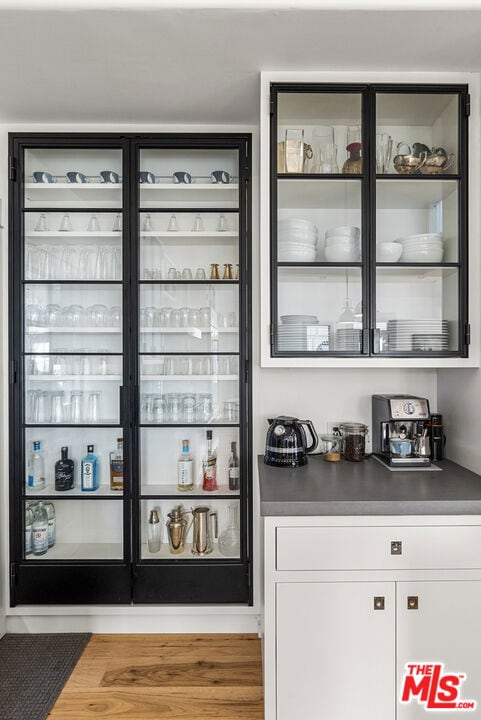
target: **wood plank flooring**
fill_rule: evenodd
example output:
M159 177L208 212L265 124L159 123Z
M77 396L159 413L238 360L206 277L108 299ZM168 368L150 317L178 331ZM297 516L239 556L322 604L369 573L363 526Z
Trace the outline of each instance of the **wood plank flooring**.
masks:
M256 635L226 634L193 635L189 634L135 634L129 635L94 635L90 641L49 716L49 720L192 720L263 720L263 707L262 670L260 641Z

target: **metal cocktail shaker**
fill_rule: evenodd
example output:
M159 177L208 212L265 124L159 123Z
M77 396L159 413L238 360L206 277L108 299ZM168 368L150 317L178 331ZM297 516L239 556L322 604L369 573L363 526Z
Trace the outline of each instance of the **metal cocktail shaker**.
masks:
M181 554L185 548L185 543L188 527L188 522L185 516L186 512L181 505L174 508L168 515L168 519L166 523L170 552L173 554Z
M198 507L192 509L193 521L193 535L192 554L202 556L211 553L213 549L211 521L211 517L215 517L215 538L218 538L218 521L217 512L211 512L210 507Z

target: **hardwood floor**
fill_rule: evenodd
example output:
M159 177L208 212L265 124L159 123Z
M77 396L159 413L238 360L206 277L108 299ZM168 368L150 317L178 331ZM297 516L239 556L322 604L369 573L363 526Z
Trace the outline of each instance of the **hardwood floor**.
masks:
M143 635L94 635L89 643L49 716L49 720L181 720L263 720L262 670L260 641L256 635L239 635L223 634L201 635L182 634L168 635L161 634Z

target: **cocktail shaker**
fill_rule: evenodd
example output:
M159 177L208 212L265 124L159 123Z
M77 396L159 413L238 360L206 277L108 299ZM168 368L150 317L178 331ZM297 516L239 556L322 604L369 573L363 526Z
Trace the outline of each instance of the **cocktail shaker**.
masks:
M188 522L185 516L186 512L183 507L180 505L173 508L173 509L168 515L168 519L166 523L170 552L173 554L181 554L185 548L185 543L188 527Z

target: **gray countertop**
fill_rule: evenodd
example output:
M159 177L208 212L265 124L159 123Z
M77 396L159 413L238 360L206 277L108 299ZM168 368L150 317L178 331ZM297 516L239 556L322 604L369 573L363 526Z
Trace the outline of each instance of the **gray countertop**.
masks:
M308 464L300 468L280 468L264 465L263 456L258 456L261 505L261 515L267 516L362 515L392 515L481 514L481 476L474 473L446 459L439 464L443 471L408 470L392 472L373 457L357 463L342 461L335 463L325 462L322 456L310 456Z

